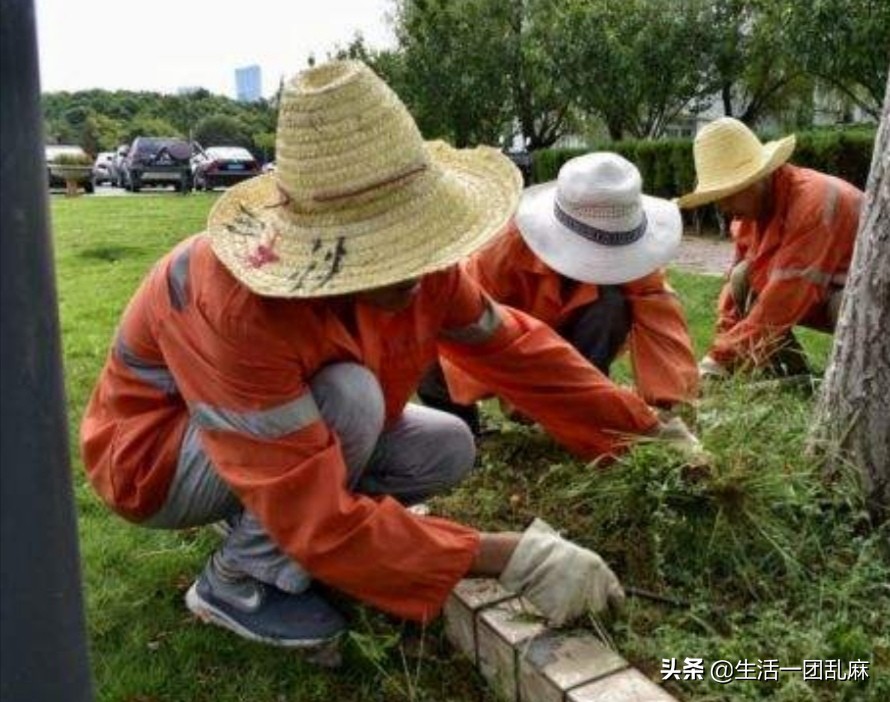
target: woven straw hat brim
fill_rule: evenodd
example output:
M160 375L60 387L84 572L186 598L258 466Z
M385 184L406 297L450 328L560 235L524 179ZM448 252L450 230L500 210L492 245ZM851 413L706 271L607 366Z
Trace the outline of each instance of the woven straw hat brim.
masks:
M631 244L608 246L591 241L568 229L555 218L556 181L529 188L524 192L516 214L516 224L524 240L532 251L550 268L573 280L602 285L617 285L639 279L666 265L677 253L682 235L682 218L676 205L670 201L643 195L642 204L647 220L647 228L642 237Z
M375 199L363 199L332 209L299 213L284 205L274 174L261 175L227 190L210 212L207 229L213 251L233 275L259 295L278 297L305 298L344 294L393 284L451 266L486 243L504 227L514 212L522 187L521 175L511 161L491 147L457 150L442 142L428 142L430 165L424 172Z
M741 191L772 172L788 160L795 149L796 140L794 134L781 139L764 144L762 148L763 158L760 164L751 172L736 174L732 180L714 184L702 183L693 192L678 198L677 203L679 207L686 209L693 208L708 204L729 196Z

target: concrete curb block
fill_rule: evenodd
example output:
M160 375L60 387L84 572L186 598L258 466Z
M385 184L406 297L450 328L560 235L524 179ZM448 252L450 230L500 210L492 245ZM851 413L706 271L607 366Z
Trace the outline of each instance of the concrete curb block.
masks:
M497 581L488 579L467 579L460 582L447 601L444 610L446 636L455 647L472 660L500 698L506 702L675 702L675 698L632 667L619 655L590 633L565 633L550 629L532 614L536 612L530 604L501 587Z

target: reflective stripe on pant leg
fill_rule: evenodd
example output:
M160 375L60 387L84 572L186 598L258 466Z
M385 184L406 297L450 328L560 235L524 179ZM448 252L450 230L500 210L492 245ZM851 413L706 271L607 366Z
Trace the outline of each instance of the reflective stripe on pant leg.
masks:
M475 444L472 435L464 422L449 414L415 404L408 404L402 416L392 428L382 434L366 471L357 487L357 491L375 495L382 494L391 495L405 504L413 504L446 490L461 482L473 466L475 458Z
M631 316L630 305L619 286L599 286L599 298L577 311L559 333L601 372L608 376L610 366L627 339L631 326Z
M328 365L309 380L310 389L321 416L329 427L338 436L351 482L355 482L370 459L384 422L384 404L383 395L377 380L367 368L352 362ZM268 536L259 520L252 513L245 512L221 550L220 561L225 568L247 573L261 581L273 584L285 592L300 593L309 586L312 577L295 561L282 552Z

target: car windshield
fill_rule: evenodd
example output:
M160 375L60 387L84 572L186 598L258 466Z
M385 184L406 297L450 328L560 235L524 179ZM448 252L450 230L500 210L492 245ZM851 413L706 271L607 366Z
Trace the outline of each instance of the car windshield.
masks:
M252 161L253 157L248 150L241 147L233 147L227 146L225 147L210 147L205 150L210 159L219 160Z
M141 153L146 153L154 155L164 147L169 147L175 145L186 145L181 140L173 138L140 138L135 148Z

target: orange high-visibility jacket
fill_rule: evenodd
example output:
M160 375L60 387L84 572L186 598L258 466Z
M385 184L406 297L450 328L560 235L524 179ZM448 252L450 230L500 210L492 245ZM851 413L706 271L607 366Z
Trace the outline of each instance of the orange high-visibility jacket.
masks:
M698 388L698 372L686 321L679 300L667 283L663 271L658 271L620 286L630 305L632 320L628 344L637 390L650 405L667 406L694 398ZM472 256L465 264L467 272L497 301L527 313L558 330L576 309L596 301L598 295L598 285L580 282L565 296L561 288L563 277L540 260L527 246L514 222L494 242ZM488 389L444 362L443 366L450 390L457 401L468 402L490 393Z
M772 178L772 214L766 222L736 219L731 223L731 232L735 245L734 265L744 260L749 261L749 283L756 298L746 317L742 318L733 301L729 284L725 285L719 297L717 333L709 355L724 366L765 363L788 330L800 323L819 328L824 327L824 307L833 287L844 285L852 256L862 203L862 192L844 180L815 171L786 164L775 171Z
M320 368L335 362L359 362L375 373L385 396L387 423L395 422L428 367L440 352L471 374L495 386L521 410L536 418L561 442L586 458L620 450L628 441L627 434L651 432L658 419L635 394L618 392L567 344L535 319L492 303L458 266L424 277L410 308L391 314L344 297L301 300L259 297L238 282L213 255L206 237L198 234L180 244L153 268L127 307L83 420L81 438L87 474L100 495L116 511L135 522L152 515L163 503L174 473L183 432L189 420L197 424L205 451L242 503L258 517L276 543L318 579L395 615L421 620L434 616L457 581L467 573L478 550L478 532L441 518L412 516L393 498L372 499L346 490L346 470L337 437L322 420L307 383Z

